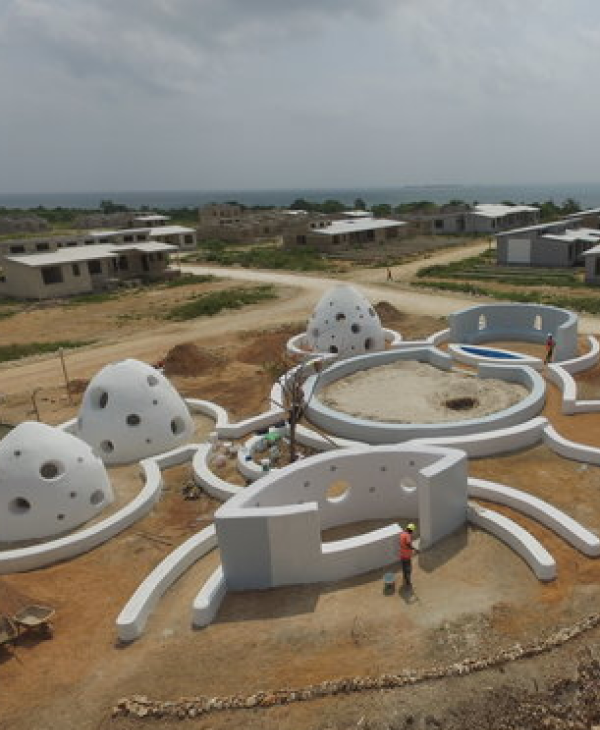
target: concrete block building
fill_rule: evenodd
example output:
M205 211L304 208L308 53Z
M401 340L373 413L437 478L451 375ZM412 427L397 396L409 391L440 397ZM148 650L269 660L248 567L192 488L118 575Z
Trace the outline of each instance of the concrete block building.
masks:
M0 296L40 300L92 293L114 288L124 281L133 279L146 280L156 280L164 277L168 268L169 254L177 249L173 245L153 241L144 241L131 244L98 244L87 246L76 246L45 253L5 256L1 261L3 275L0 281Z
M304 246L325 252L334 251L338 248L350 248L358 246L376 247L380 245L388 245L403 238L407 224L402 221L360 217L333 221L320 220L308 223L291 231L284 236L284 245L289 248Z
M497 263L501 265L512 265L542 267L571 267L584 264L584 253L600 243L600 230L581 227L577 227L577 222L571 219L522 228L500 233L496 237Z

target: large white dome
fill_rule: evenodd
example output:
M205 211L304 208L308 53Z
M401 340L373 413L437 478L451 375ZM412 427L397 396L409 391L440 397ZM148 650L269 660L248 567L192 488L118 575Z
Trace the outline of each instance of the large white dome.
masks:
M85 392L77 421L77 434L95 450L107 464L120 464L129 463L170 450L190 441L194 432L194 424L184 400L170 383L160 372L143 362L128 359L104 367L90 382Z
M24 422L11 431L0 443L0 541L10 542L49 537L74 529L101 512L114 498L106 470L102 462L82 440L53 427L35 422Z
M364 295L351 286L343 284L335 287L325 293L318 303L307 325L307 338L310 348L316 352L337 354L342 357L349 357L361 354L383 350L385 346L385 339L380 320L376 312Z

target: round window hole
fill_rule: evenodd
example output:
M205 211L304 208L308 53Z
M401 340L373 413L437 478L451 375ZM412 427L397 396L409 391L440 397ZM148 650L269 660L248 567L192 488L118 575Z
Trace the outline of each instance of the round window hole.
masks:
M31 509L31 505L29 501L22 497L17 497L10 502L9 507L10 511L14 514L23 514L27 512Z
M174 435L178 435L182 434L185 430L185 423L181 417L176 417L171 420L171 430Z
M351 325L351 330L354 334L358 334L360 331L360 325L356 323L355 323Z
M94 506L99 506L104 502L105 498L104 492L101 490L95 490L90 497L90 503Z
M105 409L107 406L109 400L109 396L107 391L101 388L95 389L92 394L92 405L98 409Z
M141 417L137 414L129 414L126 418L126 423L130 426L135 427L133 426L138 426L141 422Z
M350 490L350 486L348 482L342 480L338 480L331 483L328 488L326 494L327 501L334 503L339 502L346 498Z
M159 379L154 375L148 375L147 380L148 384L152 387L156 387L159 383Z
M59 462L53 461L49 461L42 464L40 468L40 473L41 477L47 480L51 480L56 478L62 474L64 470L62 466Z
M415 492L417 488L417 482L412 478L407 476L402 479L400 483L401 488L404 493L410 494Z
M114 450L114 444L109 440L105 440L101 442L100 447L104 452L108 454L113 452Z

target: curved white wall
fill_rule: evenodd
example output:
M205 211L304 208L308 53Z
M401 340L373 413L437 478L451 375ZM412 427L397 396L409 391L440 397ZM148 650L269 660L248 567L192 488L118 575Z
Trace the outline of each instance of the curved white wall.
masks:
M387 351L347 359L332 366L317 377L313 376L307 380L305 390L312 395L306 407L306 415L309 421L325 431L349 439L375 444L404 442L415 439L424 440L474 434L510 427L524 422L538 415L545 405L545 383L538 373L527 366L480 364L477 375L482 378L496 378L521 384L529 390L528 395L520 402L502 411L481 418L441 423L411 424L401 424L357 418L329 407L317 398L320 391L332 383L356 372L402 360L410 360L429 363L441 369L448 370L452 367L452 358L434 347L419 347L412 349Z
M313 457L309 460L293 464L277 473L264 476L253 485L242 490L216 512L215 520L224 573L228 588L242 589L339 579L394 562L396 558L398 526L391 526L349 539L327 544L321 544L321 530L338 525L371 519L383 519L401 515L409 519L418 519L421 545L427 547L464 524L466 517L466 456L458 451L428 446L399 445L371 448L350 448Z
M114 498L112 488L104 465L87 444L62 430L36 422L23 422L0 441L0 541L11 542L52 537L75 529L101 512Z
M106 366L90 382L85 392L77 421L77 435L89 444L106 464L125 464L168 451L190 441L194 431L194 424L185 402L167 379L158 371L145 363L129 359Z
M503 340L521 340L541 344L545 342L548 333L552 333L556 342L555 361L570 360L577 355L577 315L567 310L545 305L529 304L491 304L475 306L449 315L450 333L450 341L458 343L476 344L484 342Z

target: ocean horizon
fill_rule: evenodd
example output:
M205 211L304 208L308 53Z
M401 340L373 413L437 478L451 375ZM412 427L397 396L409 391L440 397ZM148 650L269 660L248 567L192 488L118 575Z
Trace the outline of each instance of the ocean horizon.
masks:
M104 199L134 208L169 209L185 207L197 207L212 202L225 202L234 201L249 206L287 207L299 197L314 202L321 202L327 199L337 200L351 206L357 198L362 198L368 206L379 203L395 205L402 203L426 200L439 204L455 200L461 200L468 203L491 203L509 201L516 203L531 203L551 200L559 204L570 198L575 200L584 208L600 207L600 181L599 183L464 185L438 184L389 187L315 188L298 188L267 190L195 190L115 191L42 193L0 193L0 207L30 209L40 207L52 208L59 207L89 209L97 209Z

